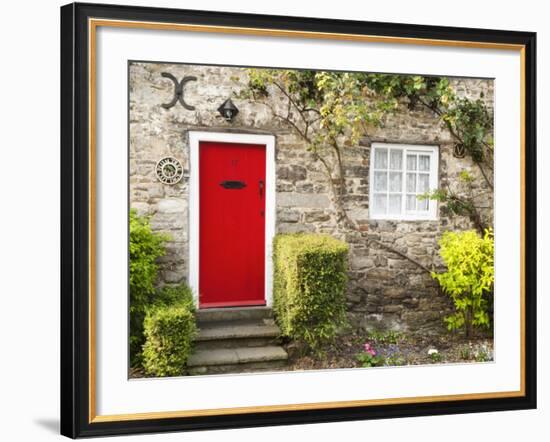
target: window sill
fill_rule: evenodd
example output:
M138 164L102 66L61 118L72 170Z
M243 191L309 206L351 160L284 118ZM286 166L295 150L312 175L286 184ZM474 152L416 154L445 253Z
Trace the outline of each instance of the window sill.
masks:
M383 216L373 216L369 217L369 220L374 221L400 221L413 222L434 221L439 221L439 218L437 216L429 215L424 217L414 216L389 216L385 215Z

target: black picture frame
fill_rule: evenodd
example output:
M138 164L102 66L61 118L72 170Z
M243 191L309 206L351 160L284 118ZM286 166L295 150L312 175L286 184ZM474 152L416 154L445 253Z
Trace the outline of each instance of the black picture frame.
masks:
M536 33L526 32L338 20L155 8L72 3L61 8L61 434L72 438L137 433L231 428L448 414L536 408L536 126ZM90 227L90 199L88 142L91 136L89 128L89 44L89 18L202 25L360 35L481 43L520 45L524 53L524 229L524 325L524 395L520 396L346 407L233 414L210 416L150 418L136 420L94 421L90 417L90 326L90 245L88 232Z

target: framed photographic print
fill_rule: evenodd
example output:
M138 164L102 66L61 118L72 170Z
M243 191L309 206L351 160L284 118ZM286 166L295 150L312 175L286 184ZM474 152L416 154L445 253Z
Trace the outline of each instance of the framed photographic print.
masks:
M536 245L535 33L89 4L72 4L61 7L61 314L61 433L73 437L290 424L536 408Z

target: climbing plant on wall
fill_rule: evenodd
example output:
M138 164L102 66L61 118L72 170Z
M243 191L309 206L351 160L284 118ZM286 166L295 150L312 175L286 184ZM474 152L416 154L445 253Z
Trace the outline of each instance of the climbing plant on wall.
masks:
M492 190L493 138L493 117L482 96L475 99L460 97L456 94L447 78L388 74L350 73L300 70L248 69L249 84L239 96L261 103L270 108L273 115L292 128L308 144L308 149L323 166L332 190L339 222L348 227L354 227L342 204L342 196L346 194L344 167L344 149L356 145L360 138L368 135L372 129L382 126L387 118L404 106L410 109L423 108L433 114L450 133L455 141L455 148L470 157L479 169L486 186ZM481 233L487 226L475 197L472 175L464 171L456 187L448 185L423 197L442 201L450 215L468 216ZM284 105L275 106L271 96L280 96Z
M493 130L493 115L483 100L483 93L476 99L460 97L456 94L447 78L440 77L405 76L381 74L369 74L366 81L369 87L384 100L404 103L410 108L421 107L433 113L450 133L455 142L455 153L469 156L479 170L487 188L492 192L493 188L493 161L494 153ZM459 175L458 181L428 193L423 196L445 203L445 207L450 215L468 216L481 235L487 227L491 227L482 215L483 209L489 208L483 206L479 197L486 192L474 185L474 177L465 169Z

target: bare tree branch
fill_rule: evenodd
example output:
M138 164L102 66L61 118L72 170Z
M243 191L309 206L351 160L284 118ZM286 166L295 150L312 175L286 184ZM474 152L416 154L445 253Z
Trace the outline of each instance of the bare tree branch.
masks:
M381 247L406 259L419 267L430 274L434 271L425 266L421 263L415 259L404 253L389 245L382 243L381 241L366 237L368 241L376 244Z

